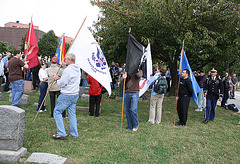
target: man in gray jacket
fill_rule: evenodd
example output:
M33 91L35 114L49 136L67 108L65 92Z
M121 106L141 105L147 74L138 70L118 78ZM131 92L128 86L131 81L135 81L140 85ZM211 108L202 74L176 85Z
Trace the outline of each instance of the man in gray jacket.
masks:
M66 64L69 66L64 70L60 79L58 75L54 75L54 80L57 80L57 84L60 86L61 92L60 96L58 98L57 103L54 110L54 117L56 124L57 130L57 134L51 136L55 139L64 139L68 136L66 133L63 121L62 115L63 111L67 108L68 112L68 116L70 124L70 135L73 137L77 138L78 136L77 124L76 113L76 104L79 97L79 85L81 77L81 74L80 69L75 63L75 55L73 54L68 54L66 58Z
M57 72L59 77L63 76L62 75L63 70L62 68L59 70L59 68L58 64L57 66L58 60L56 57L53 57L51 61L51 66L47 69L48 79L48 87L52 86L51 87L49 91L50 98L51 110L51 117L53 117L54 110L56 102L55 101L56 95L58 99L59 96L60 94L60 87L58 86L56 81L54 81L54 76ZM64 112L62 114L63 117L66 117L66 112L64 109ZM58 70L60 71L58 72Z

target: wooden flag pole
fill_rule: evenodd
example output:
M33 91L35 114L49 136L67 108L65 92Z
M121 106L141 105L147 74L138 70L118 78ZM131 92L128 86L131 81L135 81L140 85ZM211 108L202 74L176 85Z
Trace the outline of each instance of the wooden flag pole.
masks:
M42 102L39 108L39 110L38 110L36 115L33 121L33 123L34 123L37 117L38 113L39 113L42 106L45 101L48 94L55 80L53 80L53 81L48 89L43 101ZM87 16L86 16L81 26L80 26L79 30L76 35L73 41L66 54L70 53L69 52L69 51L73 44L81 29L86 20ZM56 76L58 74L62 65L62 63L59 67L58 72L57 70ZM61 60L64 61L65 57L64 59ZM68 55L64 56L66 57Z
M176 107L175 111L174 124L175 126L176 121L177 107L178 106L179 94L180 81L182 66L182 62L183 50L182 48L181 60L180 58L181 62L180 64L180 68L179 72L180 72L178 84L178 90L177 94ZM184 40L183 42L183 47L184 49Z
M123 114L124 102L125 88L126 78L124 78L123 91L123 96L122 105L122 109L121 122L121 131L120 131L122 134L122 130L123 118ZM129 34L131 31L131 26L129 29ZM125 72L125 75L127 75L127 72Z
M31 22L29 28L30 28L29 33L28 41L27 46L27 53L25 55L24 61L26 62L29 48L30 39L32 27L32 15L31 18ZM24 81L26 78L26 76L25 78L26 74L24 70ZM26 44L26 43L25 42L25 44Z
M122 105L122 109L121 122L121 132L122 134L122 130L123 118L123 112L124 104L124 100L125 88L126 78L124 78L123 91L123 96ZM125 75L127 75L127 72L125 72Z

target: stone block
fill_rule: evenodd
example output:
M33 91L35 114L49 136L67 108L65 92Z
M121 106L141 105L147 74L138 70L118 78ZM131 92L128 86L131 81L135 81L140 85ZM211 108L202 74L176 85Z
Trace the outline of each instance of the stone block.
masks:
M0 101L4 101L4 97L0 91Z
M5 150L18 151L23 145L23 139L25 128L25 111L20 108L14 106L4 105L0 105L0 118L1 122L0 127L0 150Z
M24 94L23 95L19 104L22 105L28 105L30 103L29 100L29 96ZM12 102L12 94L13 93L9 94L9 102Z
M66 162L67 158L62 157L58 155L46 153L32 153L28 159L27 158L26 162L33 163L51 164L64 164Z
M79 96L80 96L85 93L85 87L80 86L79 89Z
M21 148L17 151L1 150L0 151L0 163L15 163L19 161L19 159L27 153L27 149L22 147L23 148Z
M85 87L85 94L88 94L89 88L90 87Z
M85 102L89 102L89 95L87 94L82 94L81 99L81 101Z
M32 81L26 81L25 79L24 84L24 93L29 93L33 92L33 88Z
M1 84L0 87L0 92L3 92L5 87L5 83L3 84Z

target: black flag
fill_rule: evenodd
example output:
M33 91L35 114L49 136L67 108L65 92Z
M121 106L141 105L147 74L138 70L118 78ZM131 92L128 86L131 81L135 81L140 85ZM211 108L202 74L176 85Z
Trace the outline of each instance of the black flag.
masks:
M126 70L129 74L133 74L138 72L140 67L141 61L142 56L145 50L144 46L139 43L135 38L134 36L133 36L129 33L128 43L126 59Z

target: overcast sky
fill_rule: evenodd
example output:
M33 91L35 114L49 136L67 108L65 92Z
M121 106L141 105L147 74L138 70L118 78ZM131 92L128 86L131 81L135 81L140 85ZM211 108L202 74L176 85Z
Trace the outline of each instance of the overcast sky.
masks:
M21 23L26 24L30 23L32 15L33 25L38 26L41 31L47 32L53 30L57 36L61 36L64 32L66 36L74 38L84 19L87 15L87 19L85 23L88 27L92 27L93 21L97 21L98 16L99 12L99 7L90 5L90 0L0 0L0 26L3 27L5 23L18 21Z

